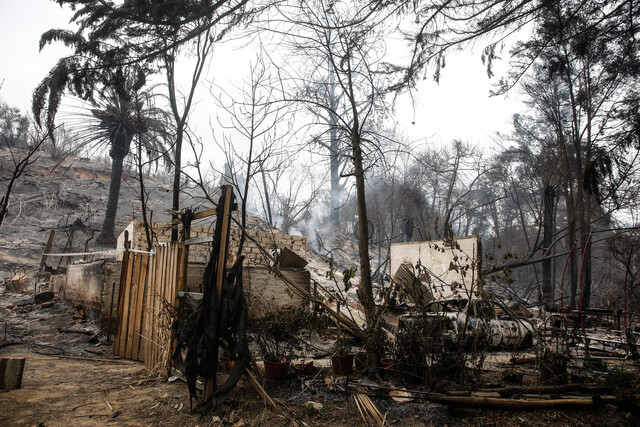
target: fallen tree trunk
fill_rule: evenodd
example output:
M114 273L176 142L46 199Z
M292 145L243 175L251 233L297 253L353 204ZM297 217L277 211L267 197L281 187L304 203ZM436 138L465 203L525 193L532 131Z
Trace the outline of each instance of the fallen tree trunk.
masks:
M601 403L600 399L592 398L554 399L546 400L531 400L500 398L478 397L448 396L441 395L431 395L425 398L429 402L444 404L451 406L458 406L497 409L527 410L540 409L558 409L581 408L593 408Z
M527 394L538 393L538 394L566 392L571 391L579 391L589 393L601 393L610 391L613 387L601 386L594 384L567 384L563 385L555 385L533 386L526 387L524 386L518 386L494 388L489 388L479 389L483 392L495 392L499 394L503 397L526 393Z
M492 409L519 410L556 409L594 408L599 407L606 403L613 403L614 400L596 395L592 397L548 399L534 399L536 400L472 396L457 396L423 391L399 389L369 383L367 384L348 384L344 392L352 392L367 393L361 388L367 388L381 391L385 390L385 396L390 390L402 391L414 398L430 402L457 407ZM552 386L545 386L534 388L539 392ZM520 391L527 391L527 387L515 387L512 389L520 389ZM499 392L501 389L488 389L493 392ZM378 397L384 397L379 392L374 395ZM590 387L576 384L575 389L579 386Z

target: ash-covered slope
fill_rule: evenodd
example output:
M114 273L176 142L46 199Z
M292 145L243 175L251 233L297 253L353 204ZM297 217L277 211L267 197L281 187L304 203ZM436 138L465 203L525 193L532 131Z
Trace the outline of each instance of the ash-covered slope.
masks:
M109 191L110 165L105 161L101 162L70 156L60 159L52 158L48 153L40 152L35 163L27 167L22 175L15 183L10 199L8 212L0 228L0 278L20 268L32 269L38 266L44 246L52 229L56 230L52 252L68 250L72 229L74 235L71 242L73 251L95 250L94 242L103 221ZM116 222L116 230L122 230L134 216L140 217L139 184L133 177L133 172L125 170L121 187L119 207ZM171 187L169 177L154 176L144 178L154 221L167 221L168 215L164 212L171 207ZM9 150L3 149L0 153L0 168L3 172L0 187L4 193L14 167ZM57 264L59 259L50 261ZM17 156L24 155L18 151Z

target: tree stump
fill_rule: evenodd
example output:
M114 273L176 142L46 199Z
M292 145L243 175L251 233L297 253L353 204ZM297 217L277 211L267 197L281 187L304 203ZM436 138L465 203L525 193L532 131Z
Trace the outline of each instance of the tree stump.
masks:
M22 380L25 361L25 358L0 358L0 389L6 391L16 389L21 387Z

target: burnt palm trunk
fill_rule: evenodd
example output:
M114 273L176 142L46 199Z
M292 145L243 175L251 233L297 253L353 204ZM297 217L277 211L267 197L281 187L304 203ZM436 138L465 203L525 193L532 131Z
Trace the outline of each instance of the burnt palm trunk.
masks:
M114 230L117 211L123 166L124 157L114 156L112 159L112 163L109 194L105 216L100 233L96 240L96 244L100 246L105 246L114 247L116 244L116 240Z

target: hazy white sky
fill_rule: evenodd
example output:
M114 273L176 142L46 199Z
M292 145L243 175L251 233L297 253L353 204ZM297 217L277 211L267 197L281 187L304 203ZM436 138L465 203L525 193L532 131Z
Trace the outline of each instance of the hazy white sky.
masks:
M522 108L521 104L515 100L502 97L489 98L488 93L494 81L489 79L477 53L468 52L449 57L439 85L431 81L424 81L419 86L416 106L412 108L409 102L400 102L397 108L396 120L400 129L409 141L426 139L428 143L445 144L456 137L474 144L488 145L496 131L508 131L513 113ZM39 52L38 43L41 34L51 28L66 28L72 12L62 9L51 0L0 0L0 85L0 98L9 104L30 112L30 102L33 89L60 57L68 51L60 45L49 45ZM231 65L235 62L246 63L247 54L227 47L217 48L212 64L205 78L221 84L228 80L240 81L243 73ZM192 126L198 129L198 133L209 132L207 120L211 100L207 87L202 87L199 92L202 97L199 102Z
M46 48L40 54L38 45L41 34L48 29L66 27L70 17L70 12L62 9L55 3L49 0L0 0L0 82L2 86L0 90L0 97L9 104L30 112L30 101L33 90L60 57L68 51L62 45L50 46Z

